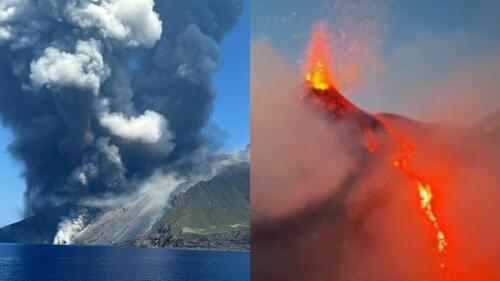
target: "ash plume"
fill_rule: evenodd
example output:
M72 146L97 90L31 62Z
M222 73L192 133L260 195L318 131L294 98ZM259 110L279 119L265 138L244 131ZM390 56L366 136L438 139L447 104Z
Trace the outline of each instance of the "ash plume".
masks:
M235 25L244 6L241 0L181 1L126 0L6 0L0 2L0 115L4 124L13 131L14 139L9 148L12 154L24 164L24 177L26 181L25 204L25 217L65 202L77 204L83 200L95 200L130 194L136 191L139 185L159 171L168 170L182 175L193 163L194 155L211 141L202 135L201 130L207 123L215 95L211 82L212 75L223 62L218 47L226 33Z

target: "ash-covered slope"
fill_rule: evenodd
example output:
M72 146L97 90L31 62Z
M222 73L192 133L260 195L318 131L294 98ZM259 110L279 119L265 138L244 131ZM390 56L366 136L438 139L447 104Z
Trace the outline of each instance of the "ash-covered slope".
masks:
M166 203L168 196L158 198L159 194L155 193L144 193L134 200L125 204L124 206L109 210L102 215L94 222L85 228L83 232L75 239L74 244L87 245L111 245L123 242L141 236L149 230L155 219L162 208L162 204L158 204L158 200Z
M220 249L232 249L241 250L250 248L249 217L249 176L250 172L248 162L228 167L218 175L207 181L200 182L184 193L177 195L173 201L172 206L153 226L146 235L130 243L138 246L157 247L215 248Z

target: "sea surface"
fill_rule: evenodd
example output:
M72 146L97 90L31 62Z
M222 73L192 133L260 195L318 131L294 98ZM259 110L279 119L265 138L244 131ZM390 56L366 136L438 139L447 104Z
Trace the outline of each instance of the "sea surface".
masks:
M153 249L137 248L74 246L31 245L19 244L0 244L0 281L67 281L98 281L129 281L141 280L154 281L158 280L167 281L244 281L249 280L249 253L245 252L204 251L192 250Z

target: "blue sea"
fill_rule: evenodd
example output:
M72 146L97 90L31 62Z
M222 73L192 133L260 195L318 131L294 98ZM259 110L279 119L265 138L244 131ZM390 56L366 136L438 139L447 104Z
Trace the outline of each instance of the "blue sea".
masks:
M244 281L249 280L249 252L235 252L184 250L111 247L31 245L17 244L0 244L0 281L67 281L102 281L133 281L137 280L152 281L160 280L165 281Z

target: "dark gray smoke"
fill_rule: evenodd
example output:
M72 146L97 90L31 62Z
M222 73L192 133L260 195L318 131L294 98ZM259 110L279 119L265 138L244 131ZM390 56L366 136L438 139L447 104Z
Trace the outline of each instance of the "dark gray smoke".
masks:
M96 198L133 192L138 180L144 179L160 169L171 168L183 158L191 159L194 152L209 142L200 132L207 122L215 94L211 85L211 76L222 63L218 45L224 36L236 23L243 9L242 0L181 0L161 1L142 0L0 0L0 114L5 125L12 129L15 137L9 150L24 163L24 175L27 187L25 195L25 216L65 202L77 202L84 198Z

